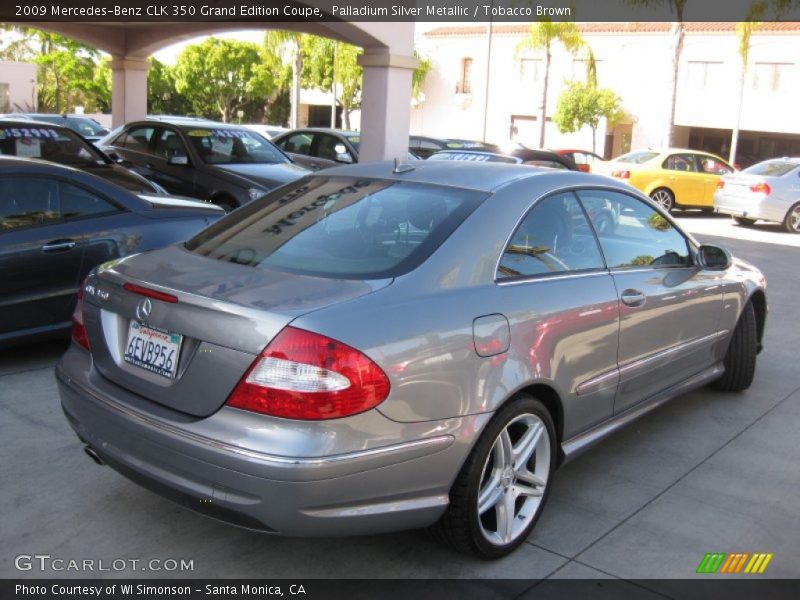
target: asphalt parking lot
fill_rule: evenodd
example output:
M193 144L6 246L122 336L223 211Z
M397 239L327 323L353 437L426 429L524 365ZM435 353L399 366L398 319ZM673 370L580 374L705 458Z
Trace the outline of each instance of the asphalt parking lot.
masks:
M763 577L800 578L800 372L797 368L800 328L796 319L800 284L800 239L770 226L744 230L726 218L691 216L680 219L699 239L721 243L766 272L770 307L765 343L752 389L740 394L725 394L703 389L674 400L604 442L558 472L549 503L534 533L519 550L501 561L485 562L457 555L418 532L340 539L286 539L243 531L193 513L138 487L108 468L100 468L87 458L59 409L53 367L65 346L47 343L0 353L0 438L4 445L0 467L1 538L0 577L166 576L253 578L594 578L659 579L692 577L706 552L767 552L775 554ZM135 570L95 573L16 570L14 557L23 554L46 554L68 560L161 559L193 560L193 572L147 572Z

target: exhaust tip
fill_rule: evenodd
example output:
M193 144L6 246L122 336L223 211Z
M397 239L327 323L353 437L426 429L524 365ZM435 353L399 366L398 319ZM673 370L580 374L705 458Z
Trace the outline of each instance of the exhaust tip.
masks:
M98 454L90 446L86 445L84 447L84 451L97 465L104 466L105 464Z

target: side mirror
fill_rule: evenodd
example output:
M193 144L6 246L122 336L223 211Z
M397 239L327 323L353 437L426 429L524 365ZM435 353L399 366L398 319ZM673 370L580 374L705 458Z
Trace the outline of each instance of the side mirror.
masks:
M336 161L341 163L352 164L353 162L353 158L349 152L344 152L336 154Z
M188 166L189 162L188 156L184 155L179 155L175 155L169 156L167 161L169 165Z
M714 271L723 271L728 269L732 263L732 257L729 251L724 248L717 246L708 244L704 244L698 248L697 257L699 265L704 269Z
M122 163L123 161L122 157L120 155L113 151L109 151L105 153L111 160L117 163Z

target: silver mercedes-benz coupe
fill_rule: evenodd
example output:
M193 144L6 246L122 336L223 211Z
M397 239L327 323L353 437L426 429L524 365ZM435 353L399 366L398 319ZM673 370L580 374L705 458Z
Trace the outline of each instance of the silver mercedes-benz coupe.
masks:
M709 383L723 391L743 390L751 384L766 319L765 279L757 269L715 246L698 244L648 199L626 185L601 176L512 165L445 162L349 165L307 176L237 210L185 243L104 264L86 279L73 320L73 343L56 368L63 409L89 455L142 485L198 511L250 529L295 536L352 535L431 526L439 537L457 548L489 559L505 555L524 541L540 515L557 467L596 441L676 395Z

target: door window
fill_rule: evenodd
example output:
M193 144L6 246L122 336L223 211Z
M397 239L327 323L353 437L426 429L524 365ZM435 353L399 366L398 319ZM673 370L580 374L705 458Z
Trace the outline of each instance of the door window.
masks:
M187 156L187 150L177 131L170 129L162 129L156 141L154 153L161 158L166 159L175 156Z
M312 155L322 159L338 162L353 162L352 156L347 149L344 143L337 137L325 134L317 134L315 137L315 146L314 144Z
M695 155L697 162L700 166L701 172L709 174L722 175L733 172L733 169L728 165L715 157L707 155Z
M497 278L502 279L518 278L577 271L584 271L605 268L604 262L584 212L573 193L568 192L554 195L539 201L523 220L514 233L500 261Z
M286 152L306 155L310 155L311 142L312 138L310 134L302 133L298 133L281 140L278 144L279 147Z
M151 126L142 126L133 128L124 133L114 141L114 145L134 151L149 154L153 152L148 148L155 132L155 128Z
M586 208L593 226L597 232L608 268L657 267L690 266L692 262L688 244L686 239L667 218L643 201L625 194L604 190L582 190L577 193ZM614 222L612 228L605 222L608 217L608 212L597 209L606 205L614 216Z

